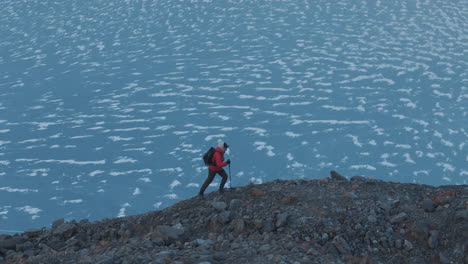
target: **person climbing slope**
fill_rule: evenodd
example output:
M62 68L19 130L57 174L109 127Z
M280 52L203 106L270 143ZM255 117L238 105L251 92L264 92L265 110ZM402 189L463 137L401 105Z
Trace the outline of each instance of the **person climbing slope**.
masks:
M228 176L223 167L230 164L231 162L230 160L224 161L224 154L228 148L228 144L224 142L220 142L216 148L215 148L211 158L205 162L209 165L208 168L208 176L201 188L199 192L198 196L202 198L206 189L213 180L216 174L219 174L222 178L219 188L219 193L223 193L224 189L224 186L227 181Z

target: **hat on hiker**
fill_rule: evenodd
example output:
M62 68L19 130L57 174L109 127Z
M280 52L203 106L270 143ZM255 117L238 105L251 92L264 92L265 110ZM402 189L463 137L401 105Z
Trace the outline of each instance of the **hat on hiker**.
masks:
M219 142L218 144L218 148L219 147L225 151L226 151L229 146L227 143L223 142Z

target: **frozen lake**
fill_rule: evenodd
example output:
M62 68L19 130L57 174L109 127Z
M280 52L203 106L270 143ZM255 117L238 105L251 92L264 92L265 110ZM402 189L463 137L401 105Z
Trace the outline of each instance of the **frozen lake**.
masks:
M407 1L403 0L375 1L324 0L308 1L266 1L84 0L1 0L0 9L0 233L49 226L53 220L63 217L67 220L87 218L91 220L136 214L164 208L180 200L195 196L207 173L201 158L203 152L220 141L229 142L233 187L279 179L319 178L328 176L331 169L348 176L358 175L391 181L412 182L432 185L467 184L468 174L468 55L468 3L463 0ZM207 191L215 190L220 176Z

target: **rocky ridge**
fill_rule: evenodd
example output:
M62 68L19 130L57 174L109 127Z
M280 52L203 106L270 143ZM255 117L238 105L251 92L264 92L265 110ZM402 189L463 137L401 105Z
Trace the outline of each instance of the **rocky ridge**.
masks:
M251 185L226 191L222 194L210 193L203 199L196 197L182 201L168 208L139 215L91 222L87 220L66 222L62 219L55 221L50 228L29 231L12 236L0 234L0 263L61 263L102 264L119 263L123 264L142 263L160 264L172 263L176 264L195 263L199 264L232 263L447 263L468 263L468 186L433 186L388 182L356 176L349 180L333 170L330 178L290 180L286 181L279 180L259 185Z

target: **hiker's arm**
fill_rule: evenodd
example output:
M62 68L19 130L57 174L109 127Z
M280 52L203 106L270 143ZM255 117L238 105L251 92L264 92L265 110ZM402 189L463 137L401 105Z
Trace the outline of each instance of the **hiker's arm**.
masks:
M223 167L227 165L226 161L225 163L222 157L219 153L215 153L214 160L217 168L218 167Z

